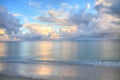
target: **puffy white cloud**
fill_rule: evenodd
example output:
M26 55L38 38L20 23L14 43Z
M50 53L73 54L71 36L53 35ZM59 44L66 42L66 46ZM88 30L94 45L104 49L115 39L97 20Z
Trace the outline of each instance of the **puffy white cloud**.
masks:
M120 31L119 33L120 29L120 26L119 28L120 24L119 25L120 21L120 18L118 17L120 14L119 15L119 10L118 10L120 6L116 5L118 7L115 7L115 4L119 4L119 0L97 0L95 6L96 10L97 8L98 13L96 18L94 18L90 21L88 26L90 27L90 34L91 32L90 36L92 36L97 37L95 36L100 37L106 38L104 37L111 38L119 38L120 36ZM112 9L113 7L114 9L114 10Z
M68 27L64 27L60 28L60 32L62 40L63 39L67 39L74 38L80 36L80 34L77 26L70 26Z
M16 16L21 16L21 14L15 13L13 13L13 16L18 17Z
M86 8L88 9L92 8L91 7L90 3L87 3Z
M30 32L34 34L49 35L48 34L53 32L53 29L51 27L45 26L39 24L31 23L25 23L23 26L27 28L29 28Z
M22 26L29 29L30 31L29 37L36 35L34 36L37 36L39 38L40 37L42 39L49 39L51 36L52 35L55 33L54 29L48 26L42 25L35 23L26 23ZM30 35L31 33L31 36Z

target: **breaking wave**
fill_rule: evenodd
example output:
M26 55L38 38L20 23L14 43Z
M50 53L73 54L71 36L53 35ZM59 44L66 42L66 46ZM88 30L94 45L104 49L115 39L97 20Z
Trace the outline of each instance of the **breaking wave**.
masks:
M13 58L5 57L1 57L0 60L1 63L15 63L30 64L50 64L65 65L85 65L96 66L111 67L120 67L120 61L110 60L86 60L72 61L68 61L54 60L41 60L31 59L27 58L29 59L19 58Z

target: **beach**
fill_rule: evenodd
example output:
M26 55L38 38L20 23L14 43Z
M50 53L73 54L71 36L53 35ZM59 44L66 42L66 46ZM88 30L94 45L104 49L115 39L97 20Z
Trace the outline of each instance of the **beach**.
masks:
M3 80L37 80L39 79L34 79L25 77L15 76L10 75L0 74L0 79ZM41 80L42 80L42 79L41 78Z
M118 67L109 67L99 66L85 65L65 64L54 64L48 63L36 64L32 64L16 63L1 63L0 65L3 65L5 66L3 67L0 66L1 68L0 75L0 79L3 80L14 80L12 79L17 80L119 80L120 78L120 68Z

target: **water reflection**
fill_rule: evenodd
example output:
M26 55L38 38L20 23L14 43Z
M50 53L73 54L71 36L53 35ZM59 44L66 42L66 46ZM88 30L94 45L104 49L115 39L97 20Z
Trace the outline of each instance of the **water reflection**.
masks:
M0 63L0 72L4 70L4 64L2 63Z
M51 68L48 66L42 66L38 67L38 68L35 72L36 74L45 75L50 75L51 73Z
M4 43L0 43L0 56L5 56L5 50L6 52L5 48L6 50L6 45Z
M52 73L52 67L49 65L39 64L41 65L36 64L30 65L32 64L28 64L27 66L23 64L19 64L19 67L17 68L19 71L18 70L18 74L27 75L38 75L45 76L53 74ZM29 65L29 66L28 67L28 65Z
M62 42L60 47L62 47L60 49L61 53L60 53L62 57L60 57L64 60L68 60L75 59L77 58L78 51L78 47L77 49L78 44L75 42L70 43L72 42ZM72 54L74 55L71 55Z
M37 53L38 53L36 58L38 59L38 55L40 60L40 58L43 60L49 60L51 58L52 59L53 54L52 56L53 52L52 54L53 50L52 52L53 46L54 45L50 42L40 42L39 45L36 45L37 47L36 46L37 50L36 49ZM36 56L36 55L35 54L35 56Z
M23 42L19 44L21 45L20 49L20 56L26 57L31 56L31 54L33 50L31 50L35 48L31 48L33 47L35 46L30 43L24 42ZM31 47L29 46L33 46Z
M120 58L120 53L119 55L120 51L120 44L119 46L120 43L116 41L117 42L113 41L103 41L99 44L100 46L99 51L101 51L100 54L99 54L102 59L113 60L119 60Z

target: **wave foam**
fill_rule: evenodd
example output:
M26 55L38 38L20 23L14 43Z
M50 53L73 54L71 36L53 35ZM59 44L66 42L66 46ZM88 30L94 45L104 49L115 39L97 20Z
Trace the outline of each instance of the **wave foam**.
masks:
M51 64L64 65L85 65L98 66L112 67L120 67L120 61L113 61L101 60L97 61L99 60L88 60L74 61L64 61L50 60L40 60L26 59L21 58L17 59L13 59L9 58L11 59L7 58L0 58L0 62L11 63L17 63L30 64Z

